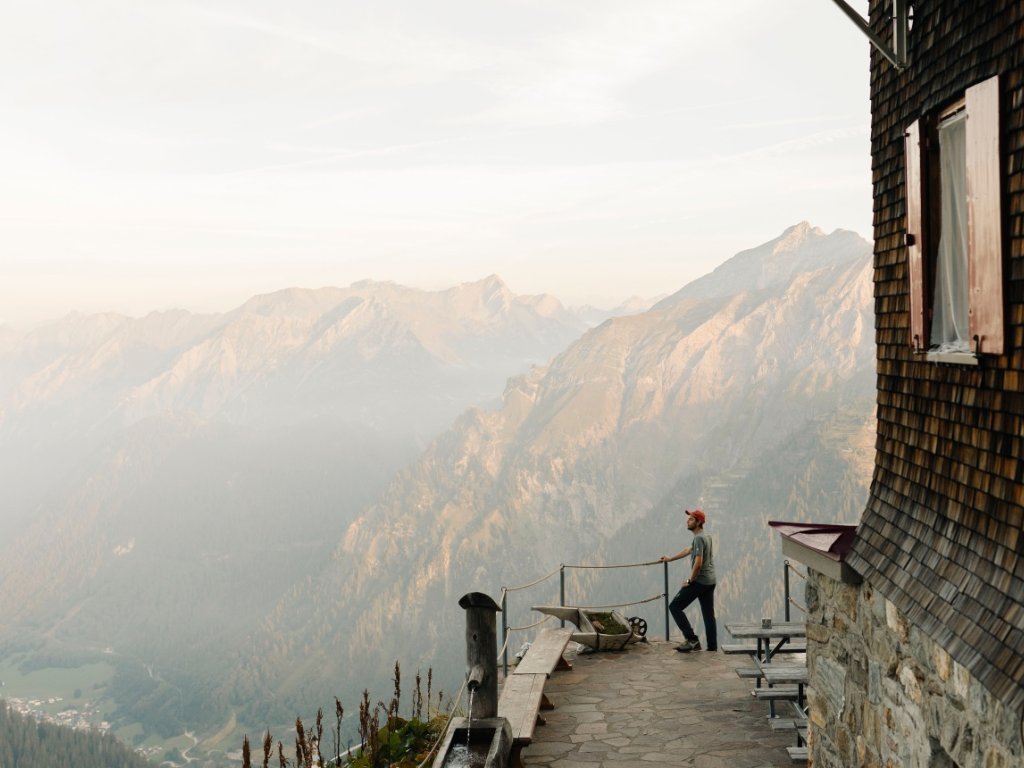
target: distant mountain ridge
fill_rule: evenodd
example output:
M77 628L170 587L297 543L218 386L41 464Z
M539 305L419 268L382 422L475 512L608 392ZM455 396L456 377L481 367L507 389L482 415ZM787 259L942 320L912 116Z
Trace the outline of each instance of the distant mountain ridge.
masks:
M165 708L162 696L188 689L196 711L227 712L210 690L245 636L229 617L257 615L325 564L346 525L382 491L393 474L468 406L496 401L506 379L552 357L589 325L551 296L517 296L495 276L437 292L367 281L346 288L290 289L254 298L229 313L200 315L170 310L135 319L117 315L74 316L25 334L5 334L0 342L0 479L5 491L0 523L0 653L35 647L35 657L71 664L93 656L118 663L120 712L172 733L183 725L181 705Z
M485 367L499 357L541 361L587 328L585 323L551 296L515 296L496 275L480 281L430 293L389 283L359 282L347 288L291 289L256 297L224 315L193 315L180 311L153 313L138 320L115 315L75 316L25 335L20 343L9 340L0 350L0 361L12 372L0 380L0 393L10 398L2 416L9 420L21 409L55 397L72 398L107 381L121 387L111 405L125 422L165 410L192 412L202 417L252 418L233 402L290 366L306 367L306 377L324 373L319 368L341 355L342 364L367 366L380 356L390 354L417 365ZM18 380L17 373L32 368L30 376ZM118 382L120 373L130 378Z

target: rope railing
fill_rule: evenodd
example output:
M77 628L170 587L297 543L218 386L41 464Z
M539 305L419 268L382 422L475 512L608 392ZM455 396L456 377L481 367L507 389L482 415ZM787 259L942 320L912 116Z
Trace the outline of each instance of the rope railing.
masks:
M512 632L528 630L540 625L553 617L549 615L537 622L519 627L507 627L508 605L508 595L512 592L516 592L533 587L546 581L556 574L560 573L559 597L558 606L589 610L604 610L645 604L660 599L664 601L665 637L668 641L670 632L669 617L668 561L659 559L650 561L598 565L580 564L563 564L550 572L528 583L518 586L501 588L501 610L502 630L505 640L500 656L504 658L504 664L506 675L508 668L507 645ZM565 569L582 570L607 570L650 567L661 565L663 570L664 591L651 597L609 605L593 606L572 606L567 603L565 591ZM561 626L565 627L565 619L560 619Z
M807 609L795 602L790 595L790 573L794 573L806 582L806 575L792 566L788 558L784 563L784 617L787 622L791 620L790 609L790 604L794 605L799 609L803 611L806 616Z
M562 564L562 568L599 570L606 569L615 569L641 567L659 564L666 561L659 560L622 564L600 565L570 564Z
M559 573L565 566L560 566L546 575L541 577L534 581L520 586L512 587L502 587L502 592L511 592L518 591L532 587L550 578L557 573Z
M794 599L790 596L789 602L800 610L806 615L808 613L807 608L799 603Z
M555 617L549 614L537 621L527 625L510 627L505 624L508 613L507 594L531 588L548 580L557 573L561 574L559 606L581 610L603 610L628 607L650 603L660 599L665 601L665 640L669 639L669 619L668 560L658 560L630 563L599 565L575 564L562 564L548 573L528 583L511 587L501 586L501 607L504 641L497 655L498 662L504 660L504 673L508 675L508 664L507 653L512 633L524 631L538 627ZM609 570L656 566L663 566L664 591L645 598L612 604L580 606L567 604L565 600L565 570ZM452 703L442 734L446 734L466 687L465 679L461 688ZM788 596L788 573L792 568L787 559L786 564L786 602L795 605L806 613L806 609ZM416 768L424 768L441 742L440 737ZM805 578L803 574L794 570L801 578Z
M560 573L559 606L585 610L602 610L627 607L649 603L659 599L664 600L665 641L670 639L670 628L668 560L657 560L599 565L579 564L562 564L548 573L528 583L518 586L501 588L501 600L502 628L504 643L498 658L503 657L506 675L508 670L507 648L511 633L535 628L552 618L550 615L534 623L522 626L512 627L507 626L508 606L508 594L530 588L548 580L556 573ZM664 592L652 596L632 601L613 604L593 606L578 606L567 603L565 592L565 569L582 570L607 570L650 567L661 565L663 570ZM790 621L790 603L806 614L808 610L790 597L789 575L791 571L806 580L806 576L792 567L788 559L784 565L784 594L785 620ZM561 619L561 626L565 627L565 620Z
M631 602L608 605L588 606L566 605L565 607L586 610L593 610L615 608L626 607L644 604L666 597L664 593L660 593L647 598Z
M520 627L506 627L505 629L506 633L510 633L514 631L522 631L533 628L542 624L555 617L551 615L546 615L544 618L531 624Z

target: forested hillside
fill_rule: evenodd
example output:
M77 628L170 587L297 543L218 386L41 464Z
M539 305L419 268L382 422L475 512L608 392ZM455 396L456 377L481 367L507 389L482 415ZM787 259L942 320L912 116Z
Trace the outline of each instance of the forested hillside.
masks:
M39 723L10 709L5 702L0 701L0 768L152 768L152 764L117 741L112 735L72 729L47 723Z

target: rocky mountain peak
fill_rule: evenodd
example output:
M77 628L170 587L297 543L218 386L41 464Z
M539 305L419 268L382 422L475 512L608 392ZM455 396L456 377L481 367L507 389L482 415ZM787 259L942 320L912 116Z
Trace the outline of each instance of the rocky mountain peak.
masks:
M667 307L688 299L722 297L784 285L796 274L847 265L871 254L873 246L856 233L838 229L829 234L805 221L788 228L779 236L759 246L738 253L708 274L692 282L656 306Z

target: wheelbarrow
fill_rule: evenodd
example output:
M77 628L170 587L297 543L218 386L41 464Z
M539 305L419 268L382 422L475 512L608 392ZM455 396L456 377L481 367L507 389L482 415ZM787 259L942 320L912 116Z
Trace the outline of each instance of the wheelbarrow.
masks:
M643 640L647 627L646 621L638 617L626 618L616 610L604 611L592 609L560 606L535 606L531 609L563 620L572 622L579 630L571 634L570 640L595 650L621 650L628 644Z

